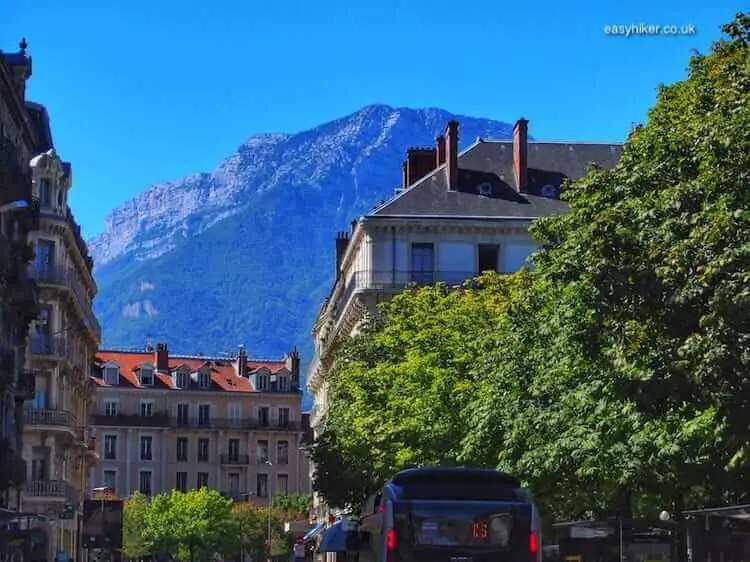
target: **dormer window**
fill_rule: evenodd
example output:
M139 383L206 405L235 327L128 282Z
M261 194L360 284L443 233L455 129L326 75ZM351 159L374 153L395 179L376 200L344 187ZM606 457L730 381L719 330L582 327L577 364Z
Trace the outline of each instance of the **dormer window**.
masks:
M264 391L268 389L268 376L264 374L257 374L256 377L256 389L259 391Z
M198 386L203 389L208 389L210 382L210 378L209 374L201 371L202 372L198 372L197 377Z
M288 391L289 389L289 380L288 376L283 375L279 375L278 378L278 387L279 391L284 392Z
M149 366L143 366L140 370L140 384L143 386L154 386L154 375L153 368Z
M118 367L114 366L106 366L103 371L104 382L109 385L114 386L118 384L118 379L119 371Z
M189 374L183 371L180 371L175 374L175 385L179 388L184 389L189 387Z

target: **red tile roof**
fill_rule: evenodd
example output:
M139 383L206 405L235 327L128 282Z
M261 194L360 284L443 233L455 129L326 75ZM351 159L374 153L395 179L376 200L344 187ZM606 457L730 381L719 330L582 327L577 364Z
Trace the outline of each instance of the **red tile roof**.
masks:
M235 360L220 358L189 356L170 356L168 362L170 373L160 372L155 372L155 381L154 388L171 389L176 389L171 373L183 366L188 367L191 372L196 372L208 363L210 370L214 389L231 392L258 392L249 379L239 375L235 367ZM140 382L138 374L141 365L146 364L156 367L155 353L149 352L107 351L103 350L96 353L95 364L100 367L109 362L113 362L119 364L120 381L134 388L145 388ZM287 369L286 361L268 361L248 360L248 373L251 374L261 368L265 368L273 374ZM110 387L101 376L91 376L93 382L100 387Z

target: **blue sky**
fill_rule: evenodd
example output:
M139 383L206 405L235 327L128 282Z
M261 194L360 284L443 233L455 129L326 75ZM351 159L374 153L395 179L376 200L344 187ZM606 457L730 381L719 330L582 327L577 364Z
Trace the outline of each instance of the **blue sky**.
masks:
M719 26L733 18L743 3L735 0L666 2L634 0L623 2L468 1L426 0L324 1L163 0L116 2L97 0L4 0L0 20L0 49L14 51L21 36L27 37L35 71L29 86L29 96L49 107L57 150L73 164L74 186L70 202L88 237L101 231L108 211L157 182L211 169L254 132L299 132L374 103L414 107L439 106L450 111L511 122L522 115L530 120L530 131L537 139L622 141L633 122L642 121L653 104L657 85L683 79L692 47L703 51L720 35ZM694 25L697 33L691 36L606 36L603 26L632 24Z

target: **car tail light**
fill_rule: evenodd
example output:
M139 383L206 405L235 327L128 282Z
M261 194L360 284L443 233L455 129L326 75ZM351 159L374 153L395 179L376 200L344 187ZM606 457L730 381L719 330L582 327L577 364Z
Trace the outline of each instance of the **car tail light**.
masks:
M388 530L386 534L386 547L388 551L393 551L396 547L396 530Z
M529 537L529 554L535 557L538 555L539 550L538 537L537 533L535 531L531 531Z

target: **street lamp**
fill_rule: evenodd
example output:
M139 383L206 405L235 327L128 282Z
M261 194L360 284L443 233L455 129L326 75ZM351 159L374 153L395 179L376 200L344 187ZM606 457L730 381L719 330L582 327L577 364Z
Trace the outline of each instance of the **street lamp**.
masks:
M267 539L268 561L271 557L271 513L272 504L271 481L271 475L270 472L268 476L267 487L267 491L269 500L268 503L268 534ZM265 460L265 464L270 467L274 467L270 460Z

